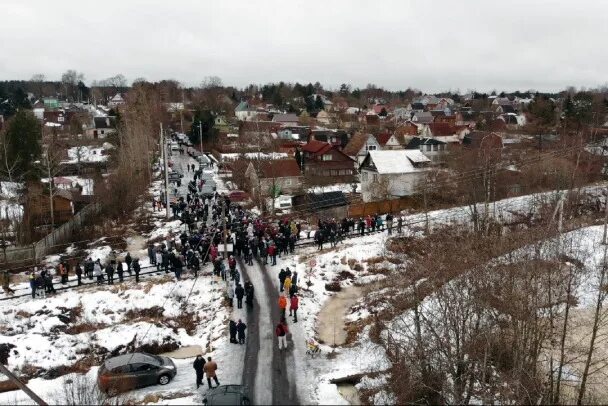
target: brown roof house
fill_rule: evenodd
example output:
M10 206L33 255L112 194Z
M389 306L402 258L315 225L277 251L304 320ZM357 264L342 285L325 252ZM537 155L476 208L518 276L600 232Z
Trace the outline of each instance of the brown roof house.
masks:
M343 151L348 156L357 161L358 164L361 164L367 155L368 151L372 151L381 150L382 148L380 144L376 138L371 134L359 133L355 133L351 138L346 146Z
M295 159L285 159L281 160L262 160L250 162L246 170L245 175L249 180L250 184L251 194L257 197L262 197L277 196L283 194L293 194L300 191L302 184L302 175L298 164Z
M319 181L324 184L349 182L353 180L357 173L355 160L338 149L338 147L326 142L312 140L302 147L300 154L300 165L306 175L315 178L320 178Z

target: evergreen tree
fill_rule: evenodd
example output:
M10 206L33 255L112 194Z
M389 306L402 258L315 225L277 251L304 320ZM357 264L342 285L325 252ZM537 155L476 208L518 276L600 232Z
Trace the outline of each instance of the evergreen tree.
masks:
M33 173L33 162L39 159L41 154L41 128L39 122L31 111L20 108L8 123L2 152L6 154L5 159L6 165L14 169L15 174L22 176L28 175Z
M324 105L322 97L318 96L317 95L315 102L315 108L320 111L320 110L324 110Z
M203 142L210 142L215 135L216 135L217 129L214 128L215 120L215 116L208 110L196 110L193 119L193 121L189 135L190 140L193 144L198 145L201 141L201 133Z

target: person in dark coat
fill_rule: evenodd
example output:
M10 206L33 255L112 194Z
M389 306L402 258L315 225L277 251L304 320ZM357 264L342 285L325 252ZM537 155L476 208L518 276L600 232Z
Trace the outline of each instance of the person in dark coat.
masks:
M141 267L139 263L139 259L137 258L136 257L133 261L132 266L133 270L135 273L135 280L137 284L139 281L139 277L141 269Z
M105 271L108 277L108 284L113 284L114 278L114 269L110 263L108 263L105 269Z
M131 253L127 253L126 257L125 258L125 262L127 265L127 270L130 276L132 275L132 258L130 254Z
M193 368L195 369L196 375L196 388L198 389L204 383L202 382L204 375L204 369L205 361L204 359L201 355L197 355L197 356L193 364Z
M229 323L229 327L230 343L237 343L236 337L237 333L237 324L232 320L230 320Z
M242 308L242 300L245 293L245 291L239 282L235 290L235 294L237 298L237 308Z
M123 276L124 272L123 267L123 265L121 261L117 261L116 267L117 266L116 270L118 275L119 281L119 282L123 282L124 281Z
M283 269L281 269L279 273L280 287L280 291L283 292L284 288L284 283L286 276L287 275L285 270Z
M245 284L245 288L246 302L249 306L252 306L253 304L254 288L251 282L247 281Z
M236 323L236 328L238 336L238 343L240 344L244 344L245 342L245 331L247 327L239 318L237 325Z
M77 278L77 282L79 287L82 283L82 278L83 270L80 265L79 262L76 266L75 271Z

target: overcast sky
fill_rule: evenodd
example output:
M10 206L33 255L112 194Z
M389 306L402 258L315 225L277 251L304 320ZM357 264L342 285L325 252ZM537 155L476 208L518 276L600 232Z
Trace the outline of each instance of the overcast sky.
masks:
M59 79L64 70L73 69L83 72L87 83L122 73L131 81L139 76L150 80L175 79L187 85L198 85L205 76L218 75L226 85L243 86L247 84L277 81L320 82L327 87L335 87L344 82L361 87L371 83L390 89L413 87L430 92L446 90L560 90L568 86L593 87L607 83L608 55L605 44L608 37L608 0L517 0L503 1L477 0L455 1L411 0L379 1L339 0L212 0L106 0L93 2L86 0L0 0L0 79L29 79L34 73L44 73L48 79Z

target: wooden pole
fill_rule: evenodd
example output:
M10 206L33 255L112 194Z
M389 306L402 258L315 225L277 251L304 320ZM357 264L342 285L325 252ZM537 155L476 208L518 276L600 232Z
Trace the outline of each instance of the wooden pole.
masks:
M6 367L0 363L0 371L5 375L18 387L24 392L35 402L39 405L45 406L48 404L37 395L25 384Z

